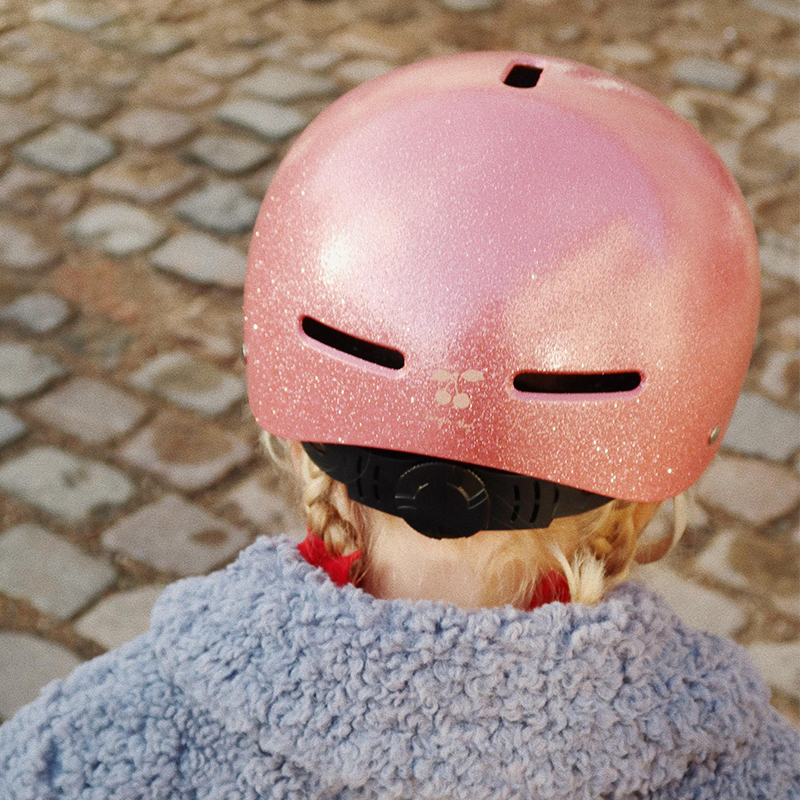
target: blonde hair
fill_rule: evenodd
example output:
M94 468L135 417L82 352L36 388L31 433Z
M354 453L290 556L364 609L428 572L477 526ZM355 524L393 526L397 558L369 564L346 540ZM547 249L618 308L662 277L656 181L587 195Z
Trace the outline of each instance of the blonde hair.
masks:
M509 604L521 608L528 608L540 578L554 570L566 577L572 601L587 604L597 603L609 589L625 579L636 554L638 536L661 504L613 500L599 508L574 516L554 519L548 529L538 529L491 532L506 539L488 563L484 574L483 601L488 606ZM364 555L351 566L350 578L359 583L369 566L370 537L360 505L349 498L346 487L323 472L304 451L299 450L299 473L302 485L302 500L309 529L324 541L327 551L334 556L348 555L358 550ZM265 447L277 463L288 467L290 458L287 442L266 433L263 439ZM680 496L675 502L675 527L671 538L673 545L683 532L686 520L685 505Z

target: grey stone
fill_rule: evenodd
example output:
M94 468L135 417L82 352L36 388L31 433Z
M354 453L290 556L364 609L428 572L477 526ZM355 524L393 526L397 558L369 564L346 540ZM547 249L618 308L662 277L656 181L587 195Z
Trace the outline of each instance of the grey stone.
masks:
M73 523L82 522L96 509L121 505L132 497L134 488L130 480L117 470L93 460L77 457L53 447L39 447L5 463L0 469L0 488L48 513Z
M800 283L800 244L793 238L771 231L763 231L759 238L759 253L762 269L772 274L784 278L788 278Z
M9 64L4 64L0 63L0 95L9 98L16 98L25 97L31 94L36 87L37 83L31 74L27 71Z
M75 625L75 629L79 635L96 642L107 649L114 649L147 632L150 626L150 615L155 602L165 587L162 583L117 593L103 599L93 608L82 616Z
M18 141L28 135L39 131L48 124L48 116L41 111L31 110L12 104L0 102L0 119L4 120L0 128L0 146L11 144Z
M82 663L80 659L64 647L28 634L9 632L0 632L0 718L10 719L20 708L36 699L41 689L53 680L65 678Z
M91 121L104 118L113 111L118 102L109 93L91 85L60 86L53 98L50 108L58 115L81 121Z
M21 159L34 165L68 175L82 175L111 159L116 152L112 142L105 137L93 131L71 123L62 123L18 148L18 154Z
M161 571L185 576L205 573L227 561L250 542L247 533L225 521L211 515L201 508L173 495L169 495L123 519L103 534L103 545L111 550L120 551Z
M128 379L134 387L156 394L180 406L210 417L222 413L245 396L245 383L239 378L219 370L210 364L195 359L183 352L177 351L160 355L148 362Z
M0 407L0 447L17 440L27 431L27 425L9 410Z
M306 526L299 511L289 507L281 496L265 487L257 475L244 480L225 496L224 503L235 507L249 521L260 528L262 533L267 532L279 535L284 535L298 542L306 537Z
M248 460L251 455L250 448L242 441L209 425L186 424L165 415L143 430L119 451L120 457L128 463L162 477L177 488L192 492L212 486L234 468Z
M301 56L297 61L298 64L303 70L324 71L329 69L342 60L343 55L340 51L332 49L313 50Z
M32 234L12 224L0 221L0 266L26 270L38 269L52 264L58 257L57 252L51 248L41 244Z
M753 392L743 392L739 399L732 420L724 438L723 447L749 455L761 456L776 461L783 461L800 447L800 414L791 412Z
M128 198L141 203L154 203L170 197L187 188L197 177L196 171L170 158L149 153L141 154L133 154L120 158L100 169L92 175L90 181L93 187L102 191Z
M75 377L61 387L47 394L30 405L27 410L48 425L52 425L90 444L101 444L127 433L141 420L146 411L145 406L134 398L100 381L83 377Z
M497 0L440 0L441 5L446 9L460 12L479 11L492 9L497 7Z
M292 108L287 108L277 104L261 100L245 99L228 102L217 110L217 118L225 122L240 126L267 139L274 140L281 140L305 127L309 120L307 116Z
M113 255L122 257L147 249L161 241L166 234L166 228L146 212L127 203L111 202L90 208L78 215L65 229L68 234L82 244L99 248Z
M769 686L796 698L800 698L800 641L777 643L758 642L748 645L746 649Z
M37 353L29 344L3 343L0 347L0 399L16 399L35 393L57 378L67 374L66 368L48 356Z
M787 374L788 370L798 363L799 354L796 349L794 352L778 351L773 352L769 355L766 366L761 374L759 381L762 388L770 395L779 399L786 399L790 389L790 382Z
M36 292L19 297L14 301L0 308L0 322L10 322L37 334L49 332L57 328L67 320L70 314L70 308L66 301L56 295L46 292Z
M172 206L176 216L183 220L216 233L225 234L239 233L251 230L258 213L260 202L246 194L238 183L231 181L210 183L202 189L187 195Z
M199 284L217 284L231 288L241 288L244 284L246 256L235 247L224 245L212 237L201 233L189 232L174 236L151 255L151 263L158 268L178 274Z
M198 137L192 144L189 151L194 158L220 172L231 174L239 174L251 171L267 162L274 153L274 148L267 144L238 137L208 134Z
M107 128L108 132L130 142L150 148L156 148L173 144L189 136L196 128L194 121L183 113L161 109L145 108L136 108L128 111L113 121Z
M380 76L389 72L394 68L392 64L382 59L371 59L365 58L361 59L351 60L339 66L336 70L336 75L350 83L359 84Z
M800 480L795 473L774 464L750 458L740 458L719 454L697 484L699 497L708 504L756 525L764 524L789 512L800 500Z
M650 63L655 59L655 53L651 48L644 44L634 41L625 41L603 46L602 51L604 56L613 61L624 64L639 65Z
M731 92L736 92L741 88L747 76L741 68L712 59L696 56L689 56L681 59L673 66L672 73L674 78L679 81L706 88Z
M266 65L255 74L239 81L236 86L241 90L269 100L280 101L334 94L338 89L336 82L326 77L276 65Z
M151 77L139 84L136 91L136 99L155 105L170 108L189 108L199 106L214 100L220 93L222 88L219 84L201 80L196 74L174 68L167 71L159 71L151 73Z
M148 56L163 57L179 52L191 43L191 39L169 26L153 24L150 20L137 19L124 22L118 25L106 27L93 36L93 40L109 48L115 48Z
M59 619L68 619L102 592L116 580L116 573L110 564L101 559L88 555L65 540L34 524L20 524L0 535L0 592L24 600L41 612Z
M793 22L800 22L800 7L792 0L750 0L750 5L757 9Z
M800 158L800 119L792 119L780 125L768 133L765 137L767 143L790 155Z
M747 588L748 584L747 578L731 566L730 553L732 544L736 538L736 533L732 531L722 531L715 536L710 545L705 548L695 561L695 567L699 572L704 573L724 583L739 589Z
M52 0L35 8L31 13L33 18L49 22L60 27L80 32L90 31L116 19L118 15L108 4L94 0Z
M715 634L730 637L743 627L746 621L745 612L726 596L693 583L683 578L670 568L660 563L640 567L632 574L632 578L643 582L652 590L661 595L676 615L689 626Z
M220 79L227 79L239 76L253 68L257 62L254 56L249 53L240 52L220 53L213 53L198 48L194 48L181 57L181 64L196 72L211 78Z

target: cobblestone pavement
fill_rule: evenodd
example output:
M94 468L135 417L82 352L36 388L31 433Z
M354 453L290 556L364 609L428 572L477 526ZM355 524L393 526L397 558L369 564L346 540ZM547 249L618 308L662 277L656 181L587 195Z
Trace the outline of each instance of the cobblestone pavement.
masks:
M48 680L144 631L154 598L170 580L219 568L259 533L301 532L287 488L257 452L255 427L246 408L240 348L240 303L248 234L274 168L298 131L339 94L360 82L415 59L472 49L518 49L578 59L614 72L659 96L708 136L740 182L758 226L763 267L763 314L757 347L742 399L721 454L699 485L690 531L670 559L642 572L683 616L698 626L732 636L749 649L774 691L774 704L799 726L800 664L800 408L800 227L798 175L800 156L800 11L792 0L335 0L251 0L0 1L0 718L7 718ZM654 524L668 525L668 508Z

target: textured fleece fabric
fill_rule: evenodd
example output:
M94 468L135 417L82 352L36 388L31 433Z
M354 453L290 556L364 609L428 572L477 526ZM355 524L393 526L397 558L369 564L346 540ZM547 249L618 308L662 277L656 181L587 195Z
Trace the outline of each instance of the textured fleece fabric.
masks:
M769 707L767 690L743 651L732 642L687 628L652 594L637 585L623 585L594 607L553 603L531 612L503 609L466 611L441 603L378 600L353 587L336 588L325 573L305 562L290 541L259 539L231 567L210 576L179 581L164 592L154 609L150 633L81 667L66 680L54 682L0 730L0 799L5 800L248 800L282 798L294 800L584 800L650 798L654 800L783 800L800 798L799 735Z

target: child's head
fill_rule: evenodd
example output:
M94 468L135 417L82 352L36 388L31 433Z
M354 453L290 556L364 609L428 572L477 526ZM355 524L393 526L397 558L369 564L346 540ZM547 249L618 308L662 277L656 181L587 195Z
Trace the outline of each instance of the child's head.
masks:
M573 63L512 53L473 53L411 65L363 85L330 106L300 137L280 167L263 203L250 252L244 301L250 404L260 425L272 434L311 444L298 453L311 527L334 553L371 549L363 531L380 527L381 512L401 517L426 536L502 538L488 566L487 592L518 600L547 568L559 569L571 580L573 598L591 601L624 575L636 550L636 537L661 500L681 494L699 477L720 445L747 369L757 324L759 285L756 241L742 196L720 159L693 129L653 97L600 71Z

